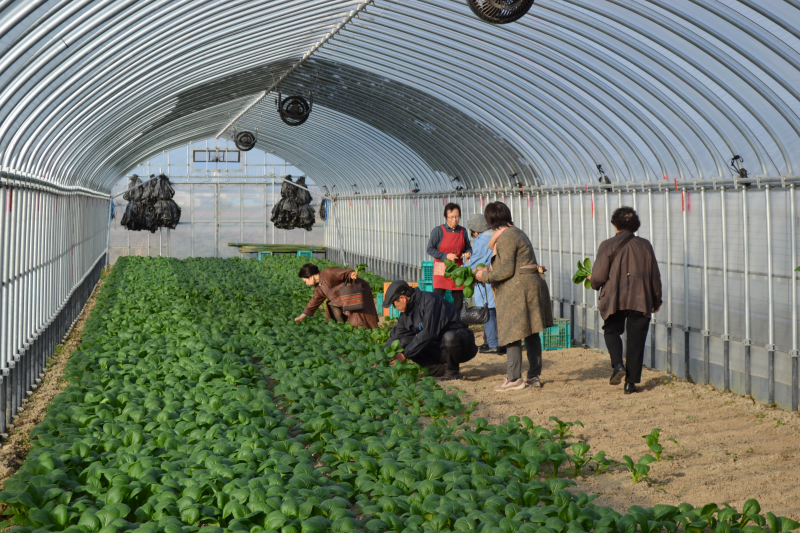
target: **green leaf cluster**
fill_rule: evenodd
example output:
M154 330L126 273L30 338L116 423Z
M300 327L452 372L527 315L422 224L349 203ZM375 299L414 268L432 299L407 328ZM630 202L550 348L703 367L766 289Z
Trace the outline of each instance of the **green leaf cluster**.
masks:
M559 476L563 470L578 475L593 467L599 473L615 466L601 451L591 456L588 444L565 441L575 423L558 423L551 430L526 417L513 417L496 426L481 417L468 424L473 404L467 406L412 364L390 366L382 347L390 331L355 329L346 324L325 324L322 315L295 324L293 313L308 300L308 292L295 275L305 258L255 260L121 258L110 274L83 332L83 342L67 364L68 387L55 398L43 422L32 431L33 448L18 473L7 481L0 498L6 516L20 533L37 531L211 533L230 531L297 533L331 531L420 533L424 531L559 533L678 532L751 533L769 526L771 533L785 533L798 527L796 521L761 513L757 503L749 501L740 513L726 506L633 507L625 514L592 503L592 497L566 490L576 482Z
M474 274L472 268L469 266L460 266L454 261L444 260L446 267L444 276L453 280L453 281L457 287L463 287L464 297L469 298L473 296L474 292ZM476 268L482 268L486 265L482 264L476 265Z
M592 266L590 258L585 258L583 262L579 261L577 263L577 270L573 277L573 283L578 284L583 284L586 289L591 289L591 282L587 278L591 275L592 271Z

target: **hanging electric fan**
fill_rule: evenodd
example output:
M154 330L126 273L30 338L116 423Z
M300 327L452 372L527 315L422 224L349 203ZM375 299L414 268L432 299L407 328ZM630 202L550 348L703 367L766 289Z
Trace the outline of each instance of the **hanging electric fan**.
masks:
M476 15L483 20L495 24L504 24L513 22L525 15L534 4L534 0L467 0L467 4Z
M238 133L234 132L234 141L237 148L242 151L247 151L251 150L255 147L256 143L256 137L254 133L247 131L242 131Z
M279 91L278 98L278 108L281 119L289 126L298 126L304 123L308 118L312 109L313 103L313 92L310 97L310 102L299 96L289 96L284 99L281 98L281 94Z

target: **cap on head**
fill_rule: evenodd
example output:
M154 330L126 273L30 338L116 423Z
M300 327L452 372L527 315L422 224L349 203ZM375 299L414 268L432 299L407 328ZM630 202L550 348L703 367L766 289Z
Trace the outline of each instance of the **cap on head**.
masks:
M482 233L490 229L490 228L483 214L473 214L469 219L467 224L467 228L471 231L478 233Z
M412 288L403 280L398 280L391 283L386 292L383 304L384 309L390 307L398 297L405 294L406 295L410 294Z

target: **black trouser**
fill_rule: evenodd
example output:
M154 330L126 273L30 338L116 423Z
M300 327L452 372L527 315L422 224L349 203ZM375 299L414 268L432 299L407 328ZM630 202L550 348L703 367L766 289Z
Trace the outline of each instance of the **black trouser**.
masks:
M640 383L641 377L645 345L651 319L638 311L623 310L611 315L605 320L603 325L604 337L611 359L612 368L619 366L625 366L626 370L625 383ZM626 364L623 365L623 346L621 336L624 330L627 334Z
M330 315L332 319L336 322L347 322L348 318L344 314L342 308L337 306L329 305Z
M542 368L542 348L540 338L537 332L525 338L525 343L527 347L527 357L529 364L527 378L540 377ZM506 346L508 379L510 381L515 381L521 378L522 358L522 341L517 341Z
M459 372L460 364L469 361L475 357L478 351L475 341L474 333L468 327L445 332L440 342L431 342L418 354L414 357L413 361L423 367L430 367L445 364L448 372L454 374ZM413 336L401 339L401 345L405 346L412 340Z
M460 311L463 306L463 291L459 290L453 290L451 292L453 299L453 305ZM436 288L438 289L434 289L434 293L444 297L446 289L440 289Z

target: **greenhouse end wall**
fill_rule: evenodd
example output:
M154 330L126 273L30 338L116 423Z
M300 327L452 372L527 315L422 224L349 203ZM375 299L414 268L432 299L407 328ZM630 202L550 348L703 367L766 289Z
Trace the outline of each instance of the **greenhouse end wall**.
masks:
M504 201L511 208L515 224L529 234L539 263L548 269L547 278L556 316L571 319L574 345L606 350L597 305L597 293L571 283L577 262L587 257L594 259L598 245L615 233L609 222L612 212L622 205L636 208L642 223L638 236L651 240L659 263L664 291L664 305L654 316L645 354L646 365L698 383L708 383L719 389L752 396L760 402L798 410L798 275L798 219L796 184L753 187L734 187L729 183L707 187L668 185L662 187L596 190L569 188L537 193L456 193L385 196L338 197L331 205L324 238L330 259L351 264L367 263L371 269L388 278L415 281L421 277L421 262L430 259L425 252L431 229L444 222L443 207L449 201L461 204L463 224L474 213L482 213L488 201Z

